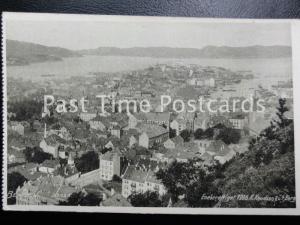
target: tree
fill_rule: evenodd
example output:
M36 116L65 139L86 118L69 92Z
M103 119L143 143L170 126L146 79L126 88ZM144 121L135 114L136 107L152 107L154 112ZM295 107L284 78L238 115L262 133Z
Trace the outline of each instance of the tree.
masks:
M11 172L13 173L8 173L7 178L7 192L8 190L7 196L8 194L7 204L14 204L16 203L16 199L15 197L16 191L18 187L23 185L26 180L27 182L27 180L24 176L17 172Z
M172 138L176 137L176 130L171 128L170 126L169 131L169 138Z
M121 183L122 182L122 178L115 174L114 174L112 178L112 181Z
M162 207L163 202L162 201L159 196L157 192L152 192L148 191L144 193L135 193L131 194L128 198L131 203L134 207Z
M184 142L188 142L190 139L190 135L191 135L190 131L186 130L183 130L180 134L181 137L183 138Z
M177 201L179 196L184 194L185 190L185 185L186 185L188 181L184 175L186 172L186 168L184 163L175 161L169 165L166 169L161 169L156 173L156 177L160 180L161 180L163 184L167 189L171 196L173 201L175 202Z
M219 133L216 138L218 141L218 139L222 140L225 144L237 144L239 141L241 137L241 135L240 131L236 130L237 129L229 128L225 127L225 128L220 129Z
M278 127L282 128L289 125L291 122L291 120L290 120L285 117L285 113L289 110L286 106L286 99L280 98L279 101L279 107L278 105L276 114L279 120L275 121L277 123Z
M92 193L84 194L86 193L80 192L74 192L76 193L72 193L69 198L65 201L61 201L60 200L59 205L72 206L99 206L101 201L102 201L102 198L101 198L96 195Z
M203 137L204 136L206 138L213 138L214 134L214 129L210 127L208 128L204 131Z
M204 133L203 129L199 128L195 131L194 135L195 139L199 139L198 140L203 138L204 134Z
M214 182L216 178L215 174L213 170L207 170L202 166L203 161L200 159L193 159L186 162L173 162L170 166L163 170L159 170L156 174L157 178L161 180L170 195L173 202L178 202L179 196L184 196L184 201L187 202L190 207L201 207L212 206L217 203L214 201L205 201L201 199L204 194L217 196L219 195L219 191Z
M136 150L131 148L130 150L129 148L129 150L125 152L125 158L129 160L130 161L135 159L137 155L137 151Z
M203 197L212 195L213 196L219 196L220 192L213 182L214 177L210 175L203 175L205 176L200 176L198 181L194 183L187 187L186 196L185 200L191 208L192 207L211 207L215 206L218 201L213 199L214 200L203 198Z
M84 154L79 158L75 159L75 165L78 171L82 173L86 173L88 172L99 168L99 162L98 155L97 153L93 151L90 151Z
M24 151L24 155L27 162L32 162L40 164L41 163L45 161L46 160L51 159L54 157L50 154L45 152L43 152L41 148L37 147L29 148L31 147L26 147L26 149Z
M37 101L30 99L26 99L19 102L13 102L8 105L8 110L16 115L14 117L13 119L19 121L27 121L32 120L35 118L39 118L42 112L43 102Z
M178 201L179 196L185 195L188 187L193 183L198 181L200 176L205 176L206 172L202 166L203 160L195 158L186 162L179 162L175 161L170 164L167 168L161 169L156 173L157 179L161 180L163 184L166 188L168 192L171 196L173 202Z
M167 125L163 124L161 126L166 129L167 129Z
M274 119L270 122L270 126L263 130L263 131L260 135L261 138L265 137L266 138L270 140L275 139L277 138L275 133L280 129L287 127L294 122L290 119L287 119L285 115L285 114L288 110L288 108L286 106L286 99L279 98L281 99L278 100L279 106L275 109L277 109L276 116L277 114L278 119Z

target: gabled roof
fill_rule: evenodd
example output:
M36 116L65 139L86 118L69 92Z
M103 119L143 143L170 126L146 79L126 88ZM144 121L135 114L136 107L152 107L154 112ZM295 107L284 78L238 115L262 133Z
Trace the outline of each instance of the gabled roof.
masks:
M154 183L158 184L162 184L163 183L159 180L157 178L155 174L152 170L149 170L146 178L146 182Z
M146 133L150 139L151 138L156 137L161 135L164 134L168 133L168 130L163 127L159 125L153 124L139 124L138 123L137 128L140 132L141 133Z
M132 206L127 199L122 196L122 195L117 193L117 194L114 195L103 201L102 204L103 206L107 206L122 207L128 207Z
M48 146L49 145L54 146L58 144L66 144L66 141L62 138L59 136L55 134L53 134L49 136L44 139Z
M51 199L55 201L57 201L61 199L67 199L68 196L73 193L77 191L77 189L73 187L65 185L65 181L63 177L59 176L43 176L45 177L40 177L33 181L31 181L25 182L22 188L17 191L22 192L24 191L27 192L29 191L32 194L37 195Z
M100 156L101 160L112 161L113 161L113 158L117 156L120 156L121 155L119 151L115 150L113 151L109 151L102 155L101 154L101 158Z
M73 136L75 139L83 140L81 139L87 139L89 136L89 131L85 129L76 129L75 131L74 129Z
M58 160L45 160L44 162L39 165L41 166L50 168L54 168L60 164Z

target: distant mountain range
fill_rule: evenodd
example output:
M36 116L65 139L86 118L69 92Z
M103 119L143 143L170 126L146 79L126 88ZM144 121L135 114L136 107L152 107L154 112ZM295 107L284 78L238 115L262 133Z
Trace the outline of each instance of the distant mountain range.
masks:
M105 47L101 47L94 49L90 49L75 51L58 47L52 47L36 44L11 40L7 40L6 45L7 61L8 65L25 65L31 63L50 61L59 61L66 57L78 57L84 55L115 56L149 57L164 58L272 58L291 57L291 46L261 46L235 47L221 46L223 47L211 46L207 46L201 49L191 48L154 47L137 47L127 48Z
M182 48L160 47L145 47L122 48L106 47L102 47L95 49L86 50L78 51L84 55L90 55L113 56L124 56L147 57L170 58L272 58L291 57L291 47L287 46L260 46L238 47L230 47L224 46L220 47L212 46L208 46L201 49L189 48Z

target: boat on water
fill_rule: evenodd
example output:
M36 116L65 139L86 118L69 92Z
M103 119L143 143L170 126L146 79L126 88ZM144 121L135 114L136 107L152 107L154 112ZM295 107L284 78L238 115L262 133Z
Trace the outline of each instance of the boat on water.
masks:
M41 77L55 77L55 74L42 74Z
M222 89L223 92L236 92L236 90L234 89Z
M233 81L233 82L237 84L240 83L241 83L241 79L237 79Z

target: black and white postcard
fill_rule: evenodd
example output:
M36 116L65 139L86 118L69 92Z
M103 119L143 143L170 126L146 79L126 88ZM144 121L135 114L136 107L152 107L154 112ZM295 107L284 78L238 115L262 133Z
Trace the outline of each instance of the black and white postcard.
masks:
M2 79L4 92L3 131L3 202L4 210L145 213L184 214L251 214L294 215L300 212L299 142L300 122L300 23L296 20L212 19L164 17L107 16L64 14L8 13L2 14L3 30L2 42L3 70Z

